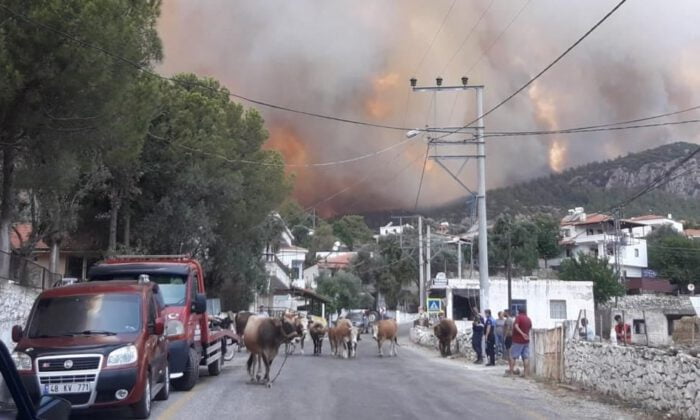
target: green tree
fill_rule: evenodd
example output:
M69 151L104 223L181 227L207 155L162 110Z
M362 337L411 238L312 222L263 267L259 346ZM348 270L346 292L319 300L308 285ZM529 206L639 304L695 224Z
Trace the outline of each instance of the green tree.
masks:
M559 257L561 250L559 244L560 238L560 225L557 219L549 215L540 214L535 216L533 222L535 226L537 234L537 250L539 258L545 259L545 267L548 259Z
M597 304L608 302L612 297L624 295L625 291L624 287L619 281L618 275L605 259L590 255L581 253L575 257L566 259L562 261L560 269L560 277L562 280L579 281L592 281L593 285L594 299Z
M0 192L0 251L9 252L9 226L18 215L17 191L21 188L41 205L35 207L47 216L35 227L46 230L48 242L59 241L75 224L75 214L84 191L98 166L82 163L86 159L91 162L97 158L96 128L109 125L112 117L108 112L110 105L138 76L137 72L125 69L124 64L93 48L89 48L45 28L50 27L70 34L75 38L88 41L145 66L161 58L161 46L155 29L160 7L160 1L126 2L85 0L49 1L27 0L8 0L0 12L0 69L0 140L2 156L2 186ZM17 182L17 174L33 167L47 176L40 180L36 177L21 177L20 186ZM48 156L68 166L59 167L41 157Z
M672 283L678 285L683 291L690 283L700 286L700 243L684 236L670 228L665 227L658 229L647 236L649 267L657 271L660 276L669 279Z
M366 224L363 217L358 215L346 215L333 223L333 233L347 246L349 250L352 250L359 245L372 241L373 233Z
M533 271L538 265L538 234L536 225L526 220L516 220L508 214L504 214L498 217L489 235L489 264L496 269L503 269L508 277L512 275L524 275Z
M324 272L317 280L317 291L318 293L331 299L328 309L332 312L338 312L343 308L347 309L367 307L368 301L362 290L361 280L352 273L341 271L331 277Z

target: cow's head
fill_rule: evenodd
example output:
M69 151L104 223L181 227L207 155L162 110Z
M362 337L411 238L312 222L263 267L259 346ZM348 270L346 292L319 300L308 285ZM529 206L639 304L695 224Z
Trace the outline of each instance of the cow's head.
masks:
M282 319L276 318L272 320L274 326L279 333L281 338L283 342L289 342L298 335L294 324L284 317Z

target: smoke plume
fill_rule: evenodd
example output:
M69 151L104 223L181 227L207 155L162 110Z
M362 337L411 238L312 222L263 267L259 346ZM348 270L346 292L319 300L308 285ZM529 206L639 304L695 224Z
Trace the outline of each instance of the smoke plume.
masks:
M504 34L500 34L526 1L483 0L457 3L427 55L422 58L452 1L426 2L418 0L375 2L303 0L287 1L170 0L164 3L159 32L164 42L165 59L160 69L163 73L190 72L219 79L234 92L266 101L308 111L385 124L409 127L461 125L475 117L475 99L471 93L410 93L408 79L414 75L422 86L433 84L436 76L442 76L447 84L459 84L460 76L469 76L470 83L484 84L486 111L537 73L610 10L616 1L559 2L552 0L530 2ZM674 1L629 2L536 83L486 119L486 131L547 130L618 121L677 110L700 103L700 45L696 22L700 21L700 4L690 0ZM417 137L408 144L364 161L324 168L295 169L295 195L305 205L315 205L326 215L358 211L413 207L426 149L425 138ZM507 185L585 163L680 140L699 142L697 126L685 125L648 129L571 135L494 138L487 141L487 183L489 188ZM405 140L404 132L355 126L260 108L271 135L267 146L281 151L289 163L331 161L361 155ZM427 165L420 206L434 205L466 194L437 164ZM466 183L475 188L475 164L471 161L461 174ZM485 17L464 44L464 40L483 12ZM697 118L698 114L687 113L673 119Z

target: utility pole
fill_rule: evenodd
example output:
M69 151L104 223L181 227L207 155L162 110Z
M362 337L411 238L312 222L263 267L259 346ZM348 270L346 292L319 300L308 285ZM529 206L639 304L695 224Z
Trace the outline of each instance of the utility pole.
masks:
M430 133L436 133L437 137L429 137L429 145L435 145L434 154L430 157L441 167L464 189L470 194L475 194L459 177L462 170L470 158L477 158L477 178L478 186L476 195L477 201L479 248L480 309L489 308L489 292L488 251L486 201L485 158L484 124L483 113L483 85L468 85L468 77L461 77L462 86L442 86L442 77L436 77L436 86L417 86L417 79L413 78L410 81L413 92L430 92L472 90L476 90L476 113L478 117L475 127L460 127L456 129L446 128L434 128L426 130ZM454 148L457 144L467 147L476 145L476 154L453 154ZM458 170L454 172L447 166L445 162L452 159L461 160L462 163ZM452 135L464 135L466 130L476 130L472 138L453 139L447 138ZM453 147L448 149L446 154L438 154L437 150L441 145Z
M426 245L426 274L427 272L426 279L426 283L430 284L431 280L431 232L430 225L426 225L426 234L427 238Z
M461 248L462 242L460 237L457 242L458 254L458 277L461 281L462 277L462 246Z
M419 238L418 242L419 262L419 291L420 305L427 311L426 303L427 303L425 292L424 270L423 247L423 237L422 216L418 216L418 224Z

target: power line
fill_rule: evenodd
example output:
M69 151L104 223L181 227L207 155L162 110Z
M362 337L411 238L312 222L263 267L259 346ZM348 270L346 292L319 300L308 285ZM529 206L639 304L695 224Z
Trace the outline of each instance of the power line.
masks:
M486 57L494 46L498 43L501 38L508 30L511 26L519 17L526 8L531 2L533 0L527 0L524 4L507 25L499 34L489 46L472 65L468 68L467 73L468 74Z
M374 157L396 148L405 145L413 139L408 139L384 148L374 152L363 155L341 160L301 164L279 163L262 162L246 159L237 159L229 158L225 155L188 146L183 144L175 143L164 138L158 137L149 133L150 137L167 142L168 145L177 147L203 155L220 159L230 163L237 163L251 165L297 168L308 168L331 167L355 162Z
M423 181L427 164L427 162L429 155L429 149L430 145L429 144L426 148L425 156L422 169L419 183L414 207L414 211L417 209L421 192L422 188Z
M444 67L442 73L446 71L459 53L464 47L473 34L475 30L479 25L494 3L494 0L491 0L488 6L482 13L476 22L471 28L467 35L463 40L458 48Z
M438 137L443 138L451 134L454 134L462 130L467 128L474 123L494 112L520 93L533 83L540 77L555 65L593 32L626 2L628 0L622 0L591 28L579 38L553 61L528 81L510 95L504 99L495 106L490 109L462 127Z
M442 30L450 14L456 3L456 0L453 0L442 21L436 32L433 37L428 47L425 51L422 57L413 73L414 75L419 71L423 64L429 52L432 48L438 36Z
M161 75L138 63L106 49L78 38L70 34L40 22L34 20L21 13L17 12L0 3L0 7L21 20L31 25L39 27L71 41L83 47L95 50L126 64L147 75L188 87L196 87L233 97L253 104L273 109L326 120L369 127L400 131L407 131L412 128L401 127L356 120L324 114L296 109L287 106L279 105L231 92L226 89L216 88L199 83L194 83Z
M579 129L575 128L571 129L550 130L523 132L494 132L486 133L483 137L491 137L489 138L500 137L529 136L536 135L566 134L587 133L595 132L618 131L632 129L646 128L679 125L694 124L700 122L700 119L693 119L680 121L659 123L636 125L617 127L608 126L603 128L585 129Z
M642 196L664 184L664 183L669 181L672 174L679 168L700 152L700 146L697 146L694 151L690 153L662 174L655 178L637 193L623 200L615 206L610 209L612 209L625 207Z

